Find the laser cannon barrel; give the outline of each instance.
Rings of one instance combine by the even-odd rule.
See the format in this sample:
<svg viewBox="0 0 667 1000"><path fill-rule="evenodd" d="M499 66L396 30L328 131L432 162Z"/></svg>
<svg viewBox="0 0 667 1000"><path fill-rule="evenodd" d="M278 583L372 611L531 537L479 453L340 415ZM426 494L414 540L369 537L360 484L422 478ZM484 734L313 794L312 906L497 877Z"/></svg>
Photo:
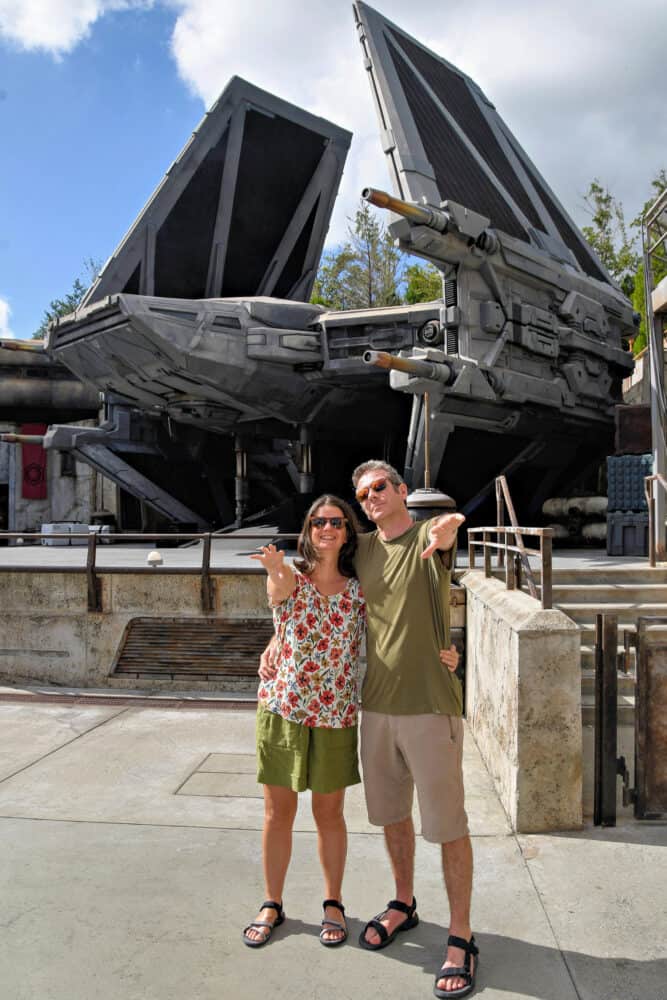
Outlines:
<svg viewBox="0 0 667 1000"><path fill-rule="evenodd" d="M411 375L440 382L449 385L454 379L455 373L448 363L405 358L380 351L369 350L363 353L362 359L364 363L387 370L395 370Z"/></svg>
<svg viewBox="0 0 667 1000"><path fill-rule="evenodd" d="M417 225L425 225L440 232L446 232L450 221L449 216L445 213L428 206L419 206L395 197L381 190L368 187L362 191L362 199L376 207L389 210L405 218L410 222Z"/></svg>
<svg viewBox="0 0 667 1000"><path fill-rule="evenodd" d="M44 440L44 436L40 435L34 435L10 433L0 434L0 443L23 444L32 444L43 445Z"/></svg>

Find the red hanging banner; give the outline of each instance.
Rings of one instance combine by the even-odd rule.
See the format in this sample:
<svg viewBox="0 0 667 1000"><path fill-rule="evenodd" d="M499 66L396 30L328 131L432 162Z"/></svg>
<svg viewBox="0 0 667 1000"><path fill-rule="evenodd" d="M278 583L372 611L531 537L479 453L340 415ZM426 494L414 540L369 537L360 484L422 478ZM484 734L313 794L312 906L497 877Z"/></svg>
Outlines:
<svg viewBox="0 0 667 1000"><path fill-rule="evenodd" d="M27 499L33 499L38 500L47 498L47 456L45 450L39 444L22 444L22 498ZM20 429L20 434L35 435L43 435L47 429L47 424L23 424Z"/></svg>

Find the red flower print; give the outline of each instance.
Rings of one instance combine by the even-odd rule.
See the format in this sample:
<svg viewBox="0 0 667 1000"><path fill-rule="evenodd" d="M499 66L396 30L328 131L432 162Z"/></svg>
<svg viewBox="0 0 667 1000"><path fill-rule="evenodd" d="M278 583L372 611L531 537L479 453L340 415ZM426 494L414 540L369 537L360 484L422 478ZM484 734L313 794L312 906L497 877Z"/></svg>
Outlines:
<svg viewBox="0 0 667 1000"><path fill-rule="evenodd" d="M332 626L329 621L325 621L322 625L321 631L323 635L327 636L331 635L332 631Z"/></svg>
<svg viewBox="0 0 667 1000"><path fill-rule="evenodd" d="M318 671L318 666L316 662L311 659L306 660L303 666L304 671L311 673Z"/></svg>
<svg viewBox="0 0 667 1000"><path fill-rule="evenodd" d="M314 629L317 623L316 616L310 611L306 616L305 622L309 629Z"/></svg>
<svg viewBox="0 0 667 1000"><path fill-rule="evenodd" d="M313 697L308 705L308 710L311 712L317 712L321 707L319 699Z"/></svg>
<svg viewBox="0 0 667 1000"><path fill-rule="evenodd" d="M305 610L306 606L302 600L298 600L294 602L293 613L298 616L302 614Z"/></svg>
<svg viewBox="0 0 667 1000"><path fill-rule="evenodd" d="M323 705L330 707L333 703L335 699L333 692L329 691L324 691L320 696L320 700Z"/></svg>
<svg viewBox="0 0 667 1000"><path fill-rule="evenodd" d="M292 708L296 707L299 703L299 697L297 693L292 691L288 693L287 698L289 703Z"/></svg>
<svg viewBox="0 0 667 1000"><path fill-rule="evenodd" d="M303 669L296 674L296 681L299 686L303 687L308 684L309 679L307 674Z"/></svg>
<svg viewBox="0 0 667 1000"><path fill-rule="evenodd" d="M281 655L282 659L290 660L293 654L293 650L291 646L287 643L285 643L282 648Z"/></svg>
<svg viewBox="0 0 667 1000"><path fill-rule="evenodd" d="M317 646L317 650L321 652L325 652L329 646L329 641L327 638L323 638L318 642Z"/></svg>
<svg viewBox="0 0 667 1000"><path fill-rule="evenodd" d="M330 651L330 655L331 659L335 661L339 660L343 652L340 646L332 646Z"/></svg>
<svg viewBox="0 0 667 1000"><path fill-rule="evenodd" d="M306 717L303 721L303 725L310 727L317 727L318 719L316 715L311 715Z"/></svg>
<svg viewBox="0 0 667 1000"><path fill-rule="evenodd" d="M346 681L344 675L338 675L335 680L335 686L339 691L344 689L346 685Z"/></svg>
<svg viewBox="0 0 667 1000"><path fill-rule="evenodd" d="M344 614L349 614L352 609L352 604L348 598L343 598L339 600L339 605L340 611Z"/></svg>
<svg viewBox="0 0 667 1000"><path fill-rule="evenodd" d="M333 626L338 629L342 627L344 623L344 619L342 615L336 612L335 612L330 616L330 620Z"/></svg>
<svg viewBox="0 0 667 1000"><path fill-rule="evenodd" d="M300 623L296 625L295 632L295 636L297 640L301 641L307 637L308 631L304 624Z"/></svg>

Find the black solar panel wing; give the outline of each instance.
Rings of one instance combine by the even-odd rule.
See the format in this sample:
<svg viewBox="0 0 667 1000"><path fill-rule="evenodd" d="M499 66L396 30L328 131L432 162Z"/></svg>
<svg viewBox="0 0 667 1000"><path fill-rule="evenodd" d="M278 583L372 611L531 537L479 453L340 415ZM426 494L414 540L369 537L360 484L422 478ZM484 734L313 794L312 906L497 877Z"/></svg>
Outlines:
<svg viewBox="0 0 667 1000"><path fill-rule="evenodd" d="M360 1L353 6L381 127L384 151L387 155L396 195L405 200L418 202L425 198L433 207L449 199L490 219L491 227L546 251L599 280L609 282L609 276L577 228L488 99L472 79Z"/></svg>
<svg viewBox="0 0 667 1000"><path fill-rule="evenodd" d="M234 77L200 124L85 297L85 306L116 292L190 299L267 295L306 302L310 296L351 137L349 132Z"/></svg>

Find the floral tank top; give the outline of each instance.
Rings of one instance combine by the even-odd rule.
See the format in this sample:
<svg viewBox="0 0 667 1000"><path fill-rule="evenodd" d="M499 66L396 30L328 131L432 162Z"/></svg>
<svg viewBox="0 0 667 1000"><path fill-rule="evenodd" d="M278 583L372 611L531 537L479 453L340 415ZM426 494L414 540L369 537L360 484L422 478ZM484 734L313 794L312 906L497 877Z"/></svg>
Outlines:
<svg viewBox="0 0 667 1000"><path fill-rule="evenodd" d="M273 680L261 682L258 692L258 701L268 710L290 721L311 727L342 728L357 724L360 645L365 632L365 602L357 578L350 578L342 592L328 596L322 595L308 577L295 570L296 582L292 595L273 609L274 623L278 642L277 671Z"/></svg>

